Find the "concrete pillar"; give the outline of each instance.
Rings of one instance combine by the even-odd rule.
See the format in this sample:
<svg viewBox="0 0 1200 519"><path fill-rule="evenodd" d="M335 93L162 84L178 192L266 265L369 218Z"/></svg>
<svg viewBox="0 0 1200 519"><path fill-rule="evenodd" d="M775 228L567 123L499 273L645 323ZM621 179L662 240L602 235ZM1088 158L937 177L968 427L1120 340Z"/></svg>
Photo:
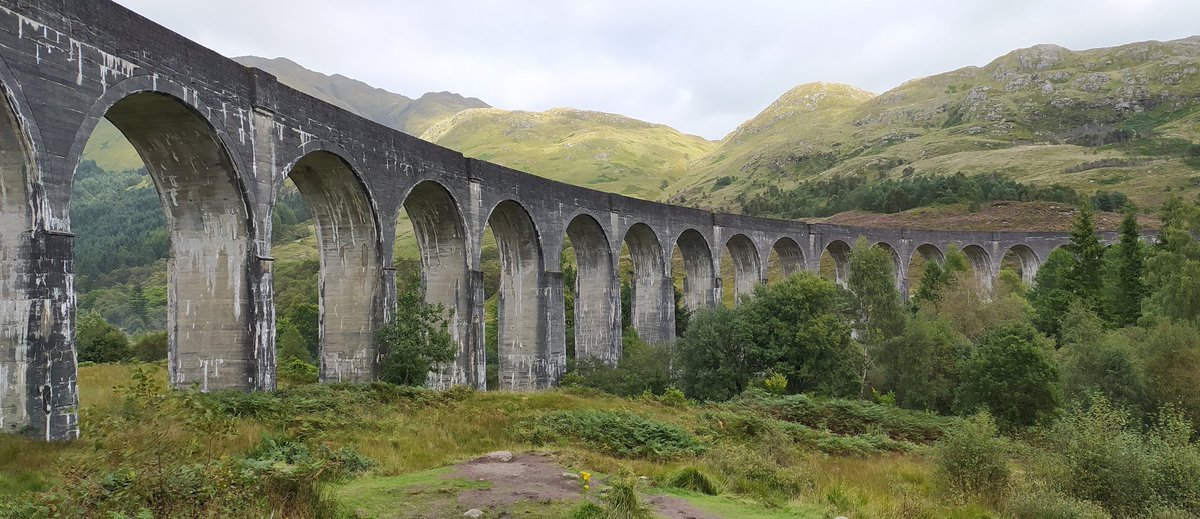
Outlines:
<svg viewBox="0 0 1200 519"><path fill-rule="evenodd" d="M250 265L250 285L253 304L253 356L255 360L253 388L260 390L271 390L276 388L277 378L276 373L277 364L275 344L276 339L273 282L273 258L257 257Z"/></svg>
<svg viewBox="0 0 1200 519"><path fill-rule="evenodd" d="M22 343L14 343L13 357L6 356L0 368L7 368L0 378L5 379L4 400L0 405L5 421L2 429L7 432L23 432L48 441L78 438L78 393L76 373L77 367L74 328L76 308L73 265L73 236L68 233L38 231L34 232L29 242L29 273L22 277L26 282L24 300L5 300L5 327L15 324L17 329L5 329L6 338L16 338L13 332L24 335ZM17 321L23 316L18 313L7 315L12 311L22 309L27 320L22 327Z"/></svg>
<svg viewBox="0 0 1200 519"><path fill-rule="evenodd" d="M562 272L554 271L546 271L541 278L543 296L540 302L545 318L545 339L539 344L537 370L535 374L535 387L539 389L556 386L566 370L565 315L563 310L565 297Z"/></svg>
<svg viewBox="0 0 1200 519"><path fill-rule="evenodd" d="M479 390L487 389L487 362L484 302L485 304L484 275L481 270L469 270L465 281L464 302L461 308L465 308L467 313L459 319L465 324L465 336L460 350L458 363L462 366L466 379L464 383Z"/></svg>

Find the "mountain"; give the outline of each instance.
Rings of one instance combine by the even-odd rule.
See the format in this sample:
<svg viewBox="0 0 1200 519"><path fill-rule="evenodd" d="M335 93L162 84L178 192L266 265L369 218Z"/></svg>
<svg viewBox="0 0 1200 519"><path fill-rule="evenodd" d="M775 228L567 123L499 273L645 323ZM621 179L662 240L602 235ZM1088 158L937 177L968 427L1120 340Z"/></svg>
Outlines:
<svg viewBox="0 0 1200 519"><path fill-rule="evenodd" d="M487 108L488 104L476 98L447 92L429 92L414 100L406 96L390 92L338 74L327 75L307 69L286 58L269 59L255 56L243 56L232 59L243 65L258 68L274 75L283 83L295 89L383 125L418 136L431 125L462 110L473 108Z"/></svg>
<svg viewBox="0 0 1200 519"><path fill-rule="evenodd" d="M485 108L464 110L432 126L422 135L423 139L457 150L468 156L493 162L556 180L645 199L660 199L670 185L682 178L691 163L709 153L715 144L700 137L684 134L668 126L650 123L614 114L565 108L557 108L538 113Z"/></svg>
<svg viewBox="0 0 1200 519"><path fill-rule="evenodd" d="M1076 52L1051 44L1016 50L982 67L969 67L910 81L875 97L848 85L810 84L794 88L722 140L710 155L700 160L672 189L671 201L739 211L743 200L772 189L787 189L807 179L859 174L873 179L898 178L915 174L1002 173L1022 182L1060 183L1084 192L1118 189L1144 205L1156 207L1168 194L1200 190L1200 36L1165 42L1146 42Z"/></svg>

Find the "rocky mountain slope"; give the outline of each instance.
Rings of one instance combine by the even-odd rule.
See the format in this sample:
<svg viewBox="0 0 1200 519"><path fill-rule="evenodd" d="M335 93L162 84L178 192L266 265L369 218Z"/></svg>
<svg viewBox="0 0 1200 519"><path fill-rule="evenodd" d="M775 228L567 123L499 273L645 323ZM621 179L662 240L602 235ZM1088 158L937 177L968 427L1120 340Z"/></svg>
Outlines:
<svg viewBox="0 0 1200 519"><path fill-rule="evenodd" d="M809 178L849 174L883 178L908 175L998 172L1024 182L1062 183L1085 192L1103 189L1124 191L1136 200L1155 206L1171 192L1200 190L1200 58L1200 36L1166 42L1141 42L1110 48L1074 51L1050 44L1012 51L982 67L969 67L907 82L875 97L847 85L815 84L798 86L733 132L671 189L673 201L737 211L745 197L773 188L786 188Z"/></svg>

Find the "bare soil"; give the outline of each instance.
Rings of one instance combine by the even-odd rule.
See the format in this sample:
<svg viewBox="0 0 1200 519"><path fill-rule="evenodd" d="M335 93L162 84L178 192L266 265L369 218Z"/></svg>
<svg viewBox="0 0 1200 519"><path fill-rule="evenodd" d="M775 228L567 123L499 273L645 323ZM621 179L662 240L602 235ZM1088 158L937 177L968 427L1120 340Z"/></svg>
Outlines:
<svg viewBox="0 0 1200 519"><path fill-rule="evenodd" d="M821 219L806 219L806 221L852 226L933 230L986 231L1032 231L1069 232L1078 211L1073 205L1050 202L994 202L981 206L977 212L970 212L965 205L919 208L892 214L872 213L860 211L849 211ZM1117 231L1123 216L1118 213L1096 212L1094 216L1095 225L1099 231ZM1138 219L1142 229L1157 229L1160 225L1158 218L1141 214Z"/></svg>
<svg viewBox="0 0 1200 519"><path fill-rule="evenodd" d="M571 472L544 454L527 453L515 455L511 461L506 462L484 457L460 464L449 477L490 483L490 488L464 490L458 496L457 500L460 507L485 510L503 508L510 505L526 502L549 503L555 501L578 500L581 496L580 480L563 474ZM670 496L651 496L646 499L659 516L672 519L722 519L716 516L698 509L683 499ZM591 492L596 496L604 485L603 480L593 479Z"/></svg>

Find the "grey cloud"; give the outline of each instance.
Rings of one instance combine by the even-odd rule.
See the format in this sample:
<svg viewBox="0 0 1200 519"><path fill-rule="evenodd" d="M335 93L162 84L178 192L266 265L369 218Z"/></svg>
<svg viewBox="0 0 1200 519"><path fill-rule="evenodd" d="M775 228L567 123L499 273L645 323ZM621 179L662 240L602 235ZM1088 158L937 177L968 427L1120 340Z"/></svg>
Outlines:
<svg viewBox="0 0 1200 519"><path fill-rule="evenodd" d="M908 79L986 62L1011 50L1039 43L1056 43L1075 50L1152 39L1167 40L1196 34L1200 3L1193 0L949 1L670 1L598 0L501 2L497 1L273 0L120 0L122 4L225 55L285 56L323 73L340 73L408 96L445 89L477 97L502 108L534 110L563 106L609 111L664 124L717 140L796 84L813 81L843 82L881 93Z"/></svg>

